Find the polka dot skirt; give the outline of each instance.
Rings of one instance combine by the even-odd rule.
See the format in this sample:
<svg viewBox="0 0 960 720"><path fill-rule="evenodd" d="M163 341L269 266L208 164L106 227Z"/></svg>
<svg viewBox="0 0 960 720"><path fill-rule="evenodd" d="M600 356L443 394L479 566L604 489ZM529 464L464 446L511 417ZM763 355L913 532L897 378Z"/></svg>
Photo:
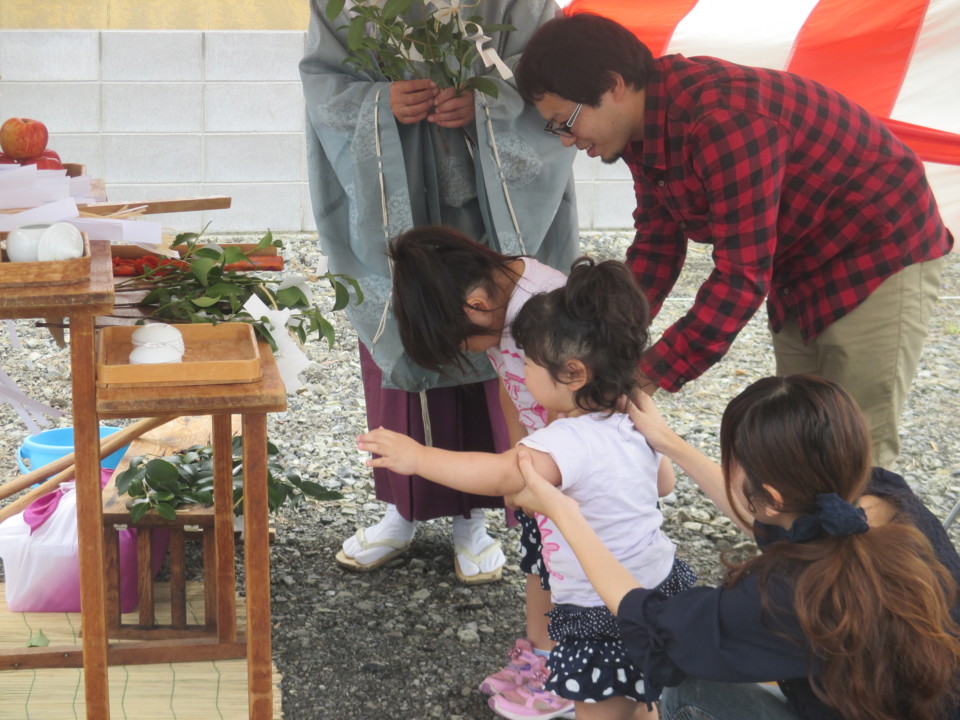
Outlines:
<svg viewBox="0 0 960 720"><path fill-rule="evenodd" d="M544 687L567 699L590 703L622 696L646 703L643 679L621 642L621 634L615 618L605 606L586 608L573 605L558 605L549 615L550 619L549 632L551 639L557 642L546 664L551 673ZM692 586L698 578L688 564L675 559L671 574L656 588L668 596L675 595Z"/></svg>
<svg viewBox="0 0 960 720"><path fill-rule="evenodd" d="M527 515L518 509L513 514L521 526L520 549L520 568L526 574L539 575L542 590L550 591L549 572L542 560L542 541L539 527L535 519Z"/></svg>

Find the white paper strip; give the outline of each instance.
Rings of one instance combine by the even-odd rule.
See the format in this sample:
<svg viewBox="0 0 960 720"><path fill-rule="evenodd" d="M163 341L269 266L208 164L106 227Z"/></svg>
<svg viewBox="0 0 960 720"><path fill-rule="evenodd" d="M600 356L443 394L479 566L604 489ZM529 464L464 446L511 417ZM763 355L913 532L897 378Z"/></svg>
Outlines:
<svg viewBox="0 0 960 720"><path fill-rule="evenodd" d="M274 354L280 376L283 381L288 394L296 392L302 385L298 375L310 364L309 360L291 336L286 326L289 319L296 311L288 309L276 310L269 309L264 302L254 295L245 303L244 308L254 318L267 318L270 332L278 348Z"/></svg>
<svg viewBox="0 0 960 720"><path fill-rule="evenodd" d="M6 214L0 214L0 232L7 232L22 225L40 223L51 223L78 217L79 213L75 201L71 198L67 198L16 213Z"/></svg>
<svg viewBox="0 0 960 720"><path fill-rule="evenodd" d="M29 187L35 181L37 171L34 165L25 166L11 165L0 165L0 189L8 189Z"/></svg>
<svg viewBox="0 0 960 720"><path fill-rule="evenodd" d="M0 210L31 208L43 204L47 199L43 191L36 189L12 189L8 190L0 190Z"/></svg>
<svg viewBox="0 0 960 720"><path fill-rule="evenodd" d="M162 224L157 222L138 220L125 220L105 218L77 218L69 221L82 231L87 233L91 240L107 240L113 243L127 243L132 244L151 243L155 244L160 243L162 236Z"/></svg>

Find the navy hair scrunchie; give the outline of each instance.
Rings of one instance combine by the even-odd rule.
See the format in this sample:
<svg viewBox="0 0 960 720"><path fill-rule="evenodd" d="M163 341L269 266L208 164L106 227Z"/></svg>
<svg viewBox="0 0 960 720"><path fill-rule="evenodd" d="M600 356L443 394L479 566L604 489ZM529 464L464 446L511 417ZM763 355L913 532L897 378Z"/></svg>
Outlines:
<svg viewBox="0 0 960 720"><path fill-rule="evenodd" d="M816 495L817 509L811 514L802 516L796 519L786 535L787 539L793 542L807 542L817 537L821 531L834 536L848 536L867 532L869 528L864 510L849 503L834 493L826 493Z"/></svg>

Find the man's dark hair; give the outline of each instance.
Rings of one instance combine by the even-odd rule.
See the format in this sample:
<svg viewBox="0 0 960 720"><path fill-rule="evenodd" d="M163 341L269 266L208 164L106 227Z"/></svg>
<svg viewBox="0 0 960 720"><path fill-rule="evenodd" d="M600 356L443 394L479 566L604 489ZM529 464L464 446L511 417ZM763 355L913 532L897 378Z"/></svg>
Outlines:
<svg viewBox="0 0 960 720"><path fill-rule="evenodd" d="M649 49L629 30L613 20L592 13L581 13L566 17L558 17L542 25L527 42L515 70L516 79L520 93L529 104L537 101L547 92L571 101L595 107L599 105L601 96L614 86L613 73L620 75L627 85L639 91L645 87L653 70L653 58Z"/></svg>

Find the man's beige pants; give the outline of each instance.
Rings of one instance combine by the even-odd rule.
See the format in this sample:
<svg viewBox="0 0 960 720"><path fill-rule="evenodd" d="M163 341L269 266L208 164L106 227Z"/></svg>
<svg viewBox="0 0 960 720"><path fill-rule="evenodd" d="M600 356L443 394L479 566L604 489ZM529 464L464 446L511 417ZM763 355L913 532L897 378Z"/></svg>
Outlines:
<svg viewBox="0 0 960 720"><path fill-rule="evenodd" d="M932 312L937 300L944 259L913 264L885 280L861 305L829 326L819 336L804 344L796 318L789 318L779 333L772 333L777 372L781 376L802 373L819 375L835 382L842 387L858 402L866 417L871 434L874 464L891 468L899 452L898 422L908 392L916 372Z"/></svg>

